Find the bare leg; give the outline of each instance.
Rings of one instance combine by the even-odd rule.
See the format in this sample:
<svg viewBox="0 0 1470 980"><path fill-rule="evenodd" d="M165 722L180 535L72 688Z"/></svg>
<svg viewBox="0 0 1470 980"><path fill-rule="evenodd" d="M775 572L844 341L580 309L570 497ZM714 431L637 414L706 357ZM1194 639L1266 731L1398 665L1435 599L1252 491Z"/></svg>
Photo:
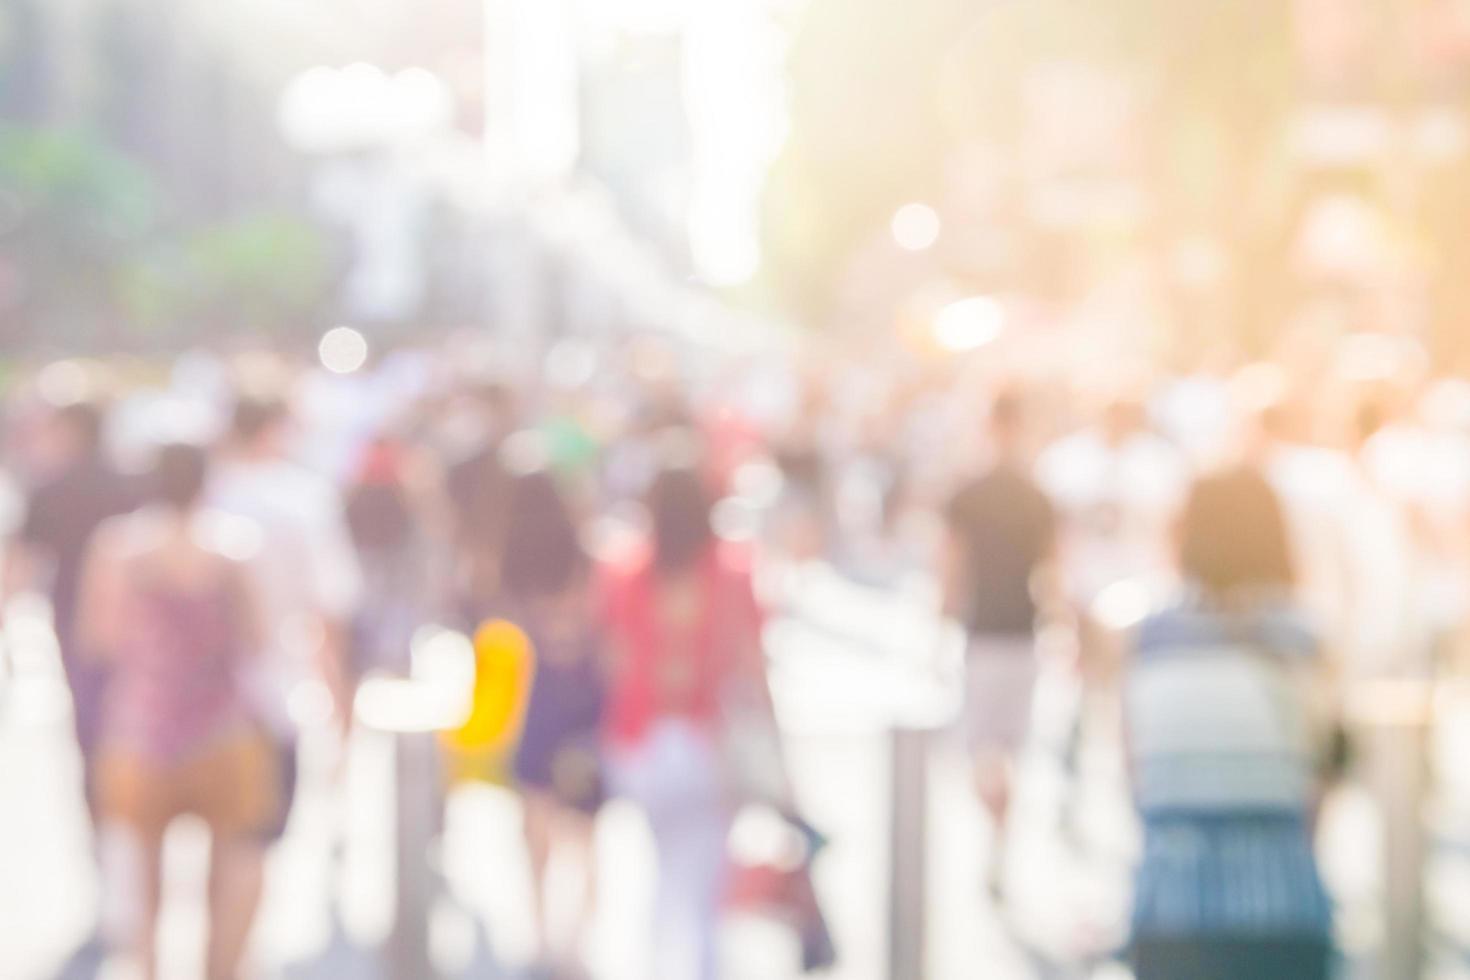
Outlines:
<svg viewBox="0 0 1470 980"><path fill-rule="evenodd" d="M263 887L265 848L261 843L250 839L216 834L212 847L209 883L209 903L210 923L207 974L208 980L237 980Z"/></svg>
<svg viewBox="0 0 1470 980"><path fill-rule="evenodd" d="M995 749L981 749L975 754L974 775L976 791L992 822L993 836L988 884L993 896L998 897L1003 890L1004 868L1004 849L1011 796L1011 769L1009 760L1003 752Z"/></svg>
<svg viewBox="0 0 1470 980"><path fill-rule="evenodd" d="M153 980L157 975L157 930L161 904L163 835L164 827L138 830L138 858L140 911L136 922L137 934L134 940L135 953L143 980Z"/></svg>
<svg viewBox="0 0 1470 980"><path fill-rule="evenodd" d="M585 950L595 916L597 904L597 855L595 849L595 820L590 816L577 811L563 815L564 832L567 838L575 843L580 853L582 865L582 891L573 934L574 953Z"/></svg>
<svg viewBox="0 0 1470 980"><path fill-rule="evenodd" d="M550 955L551 947L547 918L545 885L551 850L555 805L543 795L530 791L524 795L523 826L531 873L532 910L537 940L537 961L543 961Z"/></svg>
<svg viewBox="0 0 1470 980"><path fill-rule="evenodd" d="M1011 784L1009 760L1001 753L986 750L978 754L974 766L974 776L977 793L988 814L998 827L1005 824L1010 804Z"/></svg>

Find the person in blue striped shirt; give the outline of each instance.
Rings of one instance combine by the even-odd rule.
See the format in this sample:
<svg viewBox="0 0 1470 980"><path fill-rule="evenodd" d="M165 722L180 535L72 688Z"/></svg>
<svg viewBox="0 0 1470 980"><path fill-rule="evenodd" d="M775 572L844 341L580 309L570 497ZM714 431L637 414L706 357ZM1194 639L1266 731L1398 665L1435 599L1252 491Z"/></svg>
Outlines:
<svg viewBox="0 0 1470 980"><path fill-rule="evenodd" d="M1143 856L1138 869L1132 927L1132 952L1137 980L1234 980L1238 978L1327 978L1331 951L1331 911L1314 861L1311 820L1319 790L1320 751L1318 647L1311 630L1291 602L1292 563L1281 506L1263 476L1243 467L1201 478L1193 487L1178 530L1178 561L1185 587L1178 601L1141 623L1125 679L1124 716L1136 800L1144 830Z"/></svg>

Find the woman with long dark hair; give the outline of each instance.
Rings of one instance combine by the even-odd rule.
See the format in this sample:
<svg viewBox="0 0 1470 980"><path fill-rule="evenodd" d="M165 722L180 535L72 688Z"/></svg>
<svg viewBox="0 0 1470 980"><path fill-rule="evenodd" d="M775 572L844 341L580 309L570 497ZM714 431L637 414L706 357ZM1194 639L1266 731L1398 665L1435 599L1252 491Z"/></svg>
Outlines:
<svg viewBox="0 0 1470 980"><path fill-rule="evenodd" d="M1330 954L1330 912L1314 859L1310 818L1318 793L1320 726L1314 723L1316 642L1291 604L1292 566L1281 509L1267 482L1253 470L1238 469L1198 480L1189 498L1178 534L1178 562L1188 590L1182 601L1142 623L1126 682L1124 709L1137 802L1144 826L1143 858L1138 870L1133 925L1133 953L1138 980L1244 980L1263 977L1326 978Z"/></svg>
<svg viewBox="0 0 1470 980"><path fill-rule="evenodd" d="M675 464L659 472L645 497L650 529L645 544L610 570L606 602L607 624L616 664L609 715L610 755L618 789L646 812L659 852L659 881L655 928L658 959L653 976L683 980L711 980L718 975L717 938L720 904L724 891L730 809L721 757L722 699L742 677L761 679L760 620L747 562L737 550L717 537L711 526L711 498L696 468Z"/></svg>
<svg viewBox="0 0 1470 980"><path fill-rule="evenodd" d="M595 890L594 819L604 799L600 744L606 690L603 648L589 588L589 564L575 524L556 481L544 468L523 466L512 476L507 499L507 518L499 578L505 615L525 632L535 654L535 671L513 768L524 803L524 831L531 863L540 960L548 971L575 966L591 920ZM551 853L562 846L581 851L582 903L570 943L556 944L548 933L544 886Z"/></svg>

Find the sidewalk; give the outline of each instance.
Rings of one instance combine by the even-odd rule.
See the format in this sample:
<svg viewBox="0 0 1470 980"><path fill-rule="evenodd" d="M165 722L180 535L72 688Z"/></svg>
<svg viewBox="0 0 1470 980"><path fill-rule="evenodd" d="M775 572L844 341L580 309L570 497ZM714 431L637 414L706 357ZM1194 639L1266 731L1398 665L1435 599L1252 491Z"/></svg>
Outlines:
<svg viewBox="0 0 1470 980"><path fill-rule="evenodd" d="M865 704L884 694L888 667L804 630L778 631L778 676L802 717L788 737L788 754L803 808L832 841L817 867L817 878L842 958L832 980L881 980L887 968L888 739ZM69 736L69 706L51 641L39 618L21 616L16 623L18 674L0 706L0 778L8 804L0 812L0 921L7 923L0 949L0 976L20 980L50 980L88 933L98 902L80 804L78 764ZM390 753L385 737L360 731L353 743L343 807L334 806L319 753L306 749L302 789L288 834L273 856L254 951L267 976L298 980L382 976L377 950L390 930L393 887ZM448 895L433 914L435 947L447 975L511 977L530 952L526 867L514 796L480 787L459 792L450 800L440 861ZM979 885L984 832L958 756L941 747L936 756L931 814L931 962L936 979L972 977L974 962L1006 963L1014 976L1026 976L1025 965L996 927L977 928L987 917ZM639 817L626 807L613 805L601 821L601 904L594 942L600 980L644 980L654 855ZM186 821L174 829L168 844L168 900L162 927L163 980L192 980L200 951L202 878L206 844L203 829ZM795 975L795 937L772 924L746 921L728 925L729 978L765 980ZM122 979L114 963L100 972L78 969L71 975ZM334 857L337 824L345 843Z"/></svg>
<svg viewBox="0 0 1470 980"><path fill-rule="evenodd" d="M1052 672L1043 683L1037 706L1037 736L1023 766L1010 849L1012 906L1004 929L989 908L981 878L990 835L968 785L966 761L953 739L939 734L932 754L928 830L928 959L930 980L971 980L979 963L1000 979L1127 977L1099 956L1122 943L1129 869L1136 844L1117 745L1089 744L1073 773L1060 763L1073 691L1064 673ZM894 665L826 629L792 620L773 630L773 681L786 724L789 759L803 812L832 842L816 866L817 885L832 925L840 960L830 980L887 980L890 744L873 708L894 685ZM49 636L37 617L16 620L18 675L0 695L0 869L0 978L52 980L89 930L98 903L80 805L78 765L69 737L69 704ZM273 853L254 957L271 980L388 980L379 952L391 926L394 887L391 750L386 736L360 731L354 738L340 805L330 791L321 747L304 751L304 783L287 837ZM527 871L514 794L486 787L457 791L448 804L444 839L434 859L447 887L430 920L436 963L446 977L515 978L531 952ZM592 948L597 980L646 980L654 857L639 816L614 803L599 822L600 902ZM1434 811L1437 844L1426 881L1440 936L1434 977L1469 977L1470 922L1457 898L1470 891L1470 780L1454 772L1470 741L1469 716L1440 732L1439 760L1449 778ZM184 821L168 840L168 901L162 922L163 980L194 980L199 959L205 837L202 828ZM790 932L769 923L736 920L726 927L729 980L777 980L796 976L796 945ZM1355 888L1372 875L1360 802L1349 798L1326 857ZM126 980L116 964L64 974L66 980ZM837 608L829 620L861 622L855 610Z"/></svg>

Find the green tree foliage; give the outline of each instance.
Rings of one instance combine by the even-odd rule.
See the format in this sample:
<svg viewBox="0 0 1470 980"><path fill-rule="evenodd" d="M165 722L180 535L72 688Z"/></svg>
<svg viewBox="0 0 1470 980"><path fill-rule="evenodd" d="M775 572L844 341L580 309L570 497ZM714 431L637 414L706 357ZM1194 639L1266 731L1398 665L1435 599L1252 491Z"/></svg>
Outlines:
<svg viewBox="0 0 1470 980"><path fill-rule="evenodd" d="M161 207L160 193L147 172L86 133L10 127L0 130L0 311L7 343L64 336L104 341L112 328L108 323L115 311L111 286L115 272L131 251L141 246L156 229Z"/></svg>
<svg viewBox="0 0 1470 980"><path fill-rule="evenodd" d="M261 212L196 230L171 243L163 252L131 267L126 282L135 317L169 331L278 333L288 331L310 319L321 302L329 279L329 259L323 238L314 226L288 213Z"/></svg>
<svg viewBox="0 0 1470 980"><path fill-rule="evenodd" d="M319 308L330 287L331 261L323 234L308 221L284 212L260 211L197 227L178 224L175 209L153 175L92 135L81 132L9 127L0 131L0 342L10 349L41 343L69 348L146 346L237 331L283 331L305 324Z"/></svg>

